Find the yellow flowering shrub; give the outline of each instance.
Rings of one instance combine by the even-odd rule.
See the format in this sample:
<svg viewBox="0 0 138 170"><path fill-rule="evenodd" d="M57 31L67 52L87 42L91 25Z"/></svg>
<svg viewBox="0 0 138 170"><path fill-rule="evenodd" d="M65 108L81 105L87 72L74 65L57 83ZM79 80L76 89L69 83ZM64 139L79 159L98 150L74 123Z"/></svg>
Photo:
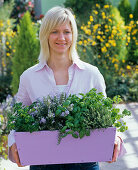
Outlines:
<svg viewBox="0 0 138 170"><path fill-rule="evenodd" d="M8 157L8 152L7 139L7 135L5 134L3 134L3 129L4 123L6 118L0 113L0 157L4 157L6 160Z"/></svg>
<svg viewBox="0 0 138 170"><path fill-rule="evenodd" d="M12 77L11 73L12 59L13 55L15 52L14 44L13 41L16 34L12 29L12 24L11 26L10 20L5 21L1 20L0 21L0 83L0 102L1 102L5 99L8 94L11 94L11 88L10 86Z"/></svg>
<svg viewBox="0 0 138 170"><path fill-rule="evenodd" d="M7 20L6 24L5 22L5 26L3 20L0 20L0 48L1 64L0 62L1 67L1 71L0 74L2 75L6 73L4 72L10 71L11 61L13 54L15 50L13 44L13 38L14 38L16 33L12 30L12 27L10 21L11 20Z"/></svg>
<svg viewBox="0 0 138 170"><path fill-rule="evenodd" d="M118 73L120 67L119 62L120 60L120 62L124 59L125 61L125 54L127 53L126 48L126 43L129 43L128 38L130 37L126 35L125 30L125 26L123 21L119 15L119 12L111 6L112 5L107 4L103 6L99 6L101 5L97 3L96 4L92 9L92 13L90 14L89 19L86 23L88 23L80 26L81 31L79 35L78 48L81 54L81 49L83 52L81 58L86 61L90 62L90 63L100 67L101 70L107 70L105 69L111 70ZM98 56L100 56L100 60L99 58ZM115 13L116 15L113 14Z"/></svg>
<svg viewBox="0 0 138 170"><path fill-rule="evenodd" d="M126 41L127 39L126 45L128 50L128 54L127 63L129 63L131 65L136 65L134 66L138 65L138 51L137 53L138 45L138 21L134 21L133 19L133 15L131 13L129 17L131 18L131 19L129 23L125 27L127 35Z"/></svg>
<svg viewBox="0 0 138 170"><path fill-rule="evenodd" d="M133 14L129 15L130 21L128 25L126 26L118 10L110 5L108 4L103 6L97 3L93 7L88 20L87 19L86 24L81 24L80 27L78 46L77 47L82 60L83 60L97 66L100 70L104 76L106 82L107 90L107 96L112 97L115 95L119 95L126 101L130 100L135 101L138 99L137 95L138 89L137 85L138 76L137 78L138 73L137 64L133 65L134 61L138 62L137 58L138 56L138 50L134 50L138 44L138 32L137 27L138 21L133 21ZM129 57L131 55L131 63ZM134 60L132 64L132 59Z"/></svg>

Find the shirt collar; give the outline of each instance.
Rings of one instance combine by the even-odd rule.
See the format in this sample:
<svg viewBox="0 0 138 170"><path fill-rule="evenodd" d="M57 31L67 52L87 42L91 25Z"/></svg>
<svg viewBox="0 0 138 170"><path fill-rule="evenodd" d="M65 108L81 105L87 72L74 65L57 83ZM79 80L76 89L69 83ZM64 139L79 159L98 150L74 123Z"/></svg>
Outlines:
<svg viewBox="0 0 138 170"><path fill-rule="evenodd" d="M73 66L75 64L78 68L82 69L86 69L85 68L83 61L82 61L79 59L75 59L73 62ZM49 67L46 62L42 63L39 63L36 68L35 71L38 71L42 69L46 66L46 68L50 68Z"/></svg>
<svg viewBox="0 0 138 170"><path fill-rule="evenodd" d="M43 63L38 63L37 67L36 67L35 71L38 71L44 68L45 66L48 67L47 63L45 62Z"/></svg>
<svg viewBox="0 0 138 170"><path fill-rule="evenodd" d="M75 64L78 68L82 69L86 69L85 68L84 62L79 59L75 59L73 62L73 64Z"/></svg>

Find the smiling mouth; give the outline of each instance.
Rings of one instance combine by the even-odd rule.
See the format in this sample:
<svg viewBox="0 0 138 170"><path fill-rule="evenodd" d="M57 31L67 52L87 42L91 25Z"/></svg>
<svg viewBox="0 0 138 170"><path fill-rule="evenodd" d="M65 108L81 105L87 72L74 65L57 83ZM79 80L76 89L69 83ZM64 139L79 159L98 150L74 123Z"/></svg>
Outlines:
<svg viewBox="0 0 138 170"><path fill-rule="evenodd" d="M61 45L62 46L67 44L65 43L56 43L57 45Z"/></svg>

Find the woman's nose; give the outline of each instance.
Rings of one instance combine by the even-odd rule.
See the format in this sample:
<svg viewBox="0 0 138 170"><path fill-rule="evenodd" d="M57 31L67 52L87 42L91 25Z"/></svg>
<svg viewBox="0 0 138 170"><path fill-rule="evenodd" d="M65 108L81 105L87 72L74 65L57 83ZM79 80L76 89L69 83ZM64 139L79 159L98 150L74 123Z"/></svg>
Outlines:
<svg viewBox="0 0 138 170"><path fill-rule="evenodd" d="M64 34L63 33L59 33L58 38L60 40L65 40Z"/></svg>

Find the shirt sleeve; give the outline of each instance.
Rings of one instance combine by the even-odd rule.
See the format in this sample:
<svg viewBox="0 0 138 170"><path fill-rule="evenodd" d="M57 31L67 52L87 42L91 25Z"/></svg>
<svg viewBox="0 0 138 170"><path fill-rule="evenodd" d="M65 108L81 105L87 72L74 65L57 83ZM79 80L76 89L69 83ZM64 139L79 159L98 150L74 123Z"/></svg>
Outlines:
<svg viewBox="0 0 138 170"><path fill-rule="evenodd" d="M15 142L14 134L15 130L10 131L10 134L8 136L8 147L11 147Z"/></svg>
<svg viewBox="0 0 138 170"><path fill-rule="evenodd" d="M16 96L17 98L17 102L22 102L24 106L25 105L26 107L26 105L30 105L32 103L28 94L27 89L27 79L24 74L24 73L20 76L20 80L18 92Z"/></svg>
<svg viewBox="0 0 138 170"><path fill-rule="evenodd" d="M97 89L97 93L102 92L106 99L107 96L106 93L106 88L105 81L103 76L97 68L97 72L96 79L95 88Z"/></svg>
<svg viewBox="0 0 138 170"><path fill-rule="evenodd" d="M20 77L20 80L18 92L16 95L16 98L17 102L22 102L24 106L25 105L29 105L31 104L31 100L30 99L26 88L27 84L27 80L25 76L24 75L23 73ZM15 130L12 130L8 136L8 146L11 147L15 142L14 134Z"/></svg>

